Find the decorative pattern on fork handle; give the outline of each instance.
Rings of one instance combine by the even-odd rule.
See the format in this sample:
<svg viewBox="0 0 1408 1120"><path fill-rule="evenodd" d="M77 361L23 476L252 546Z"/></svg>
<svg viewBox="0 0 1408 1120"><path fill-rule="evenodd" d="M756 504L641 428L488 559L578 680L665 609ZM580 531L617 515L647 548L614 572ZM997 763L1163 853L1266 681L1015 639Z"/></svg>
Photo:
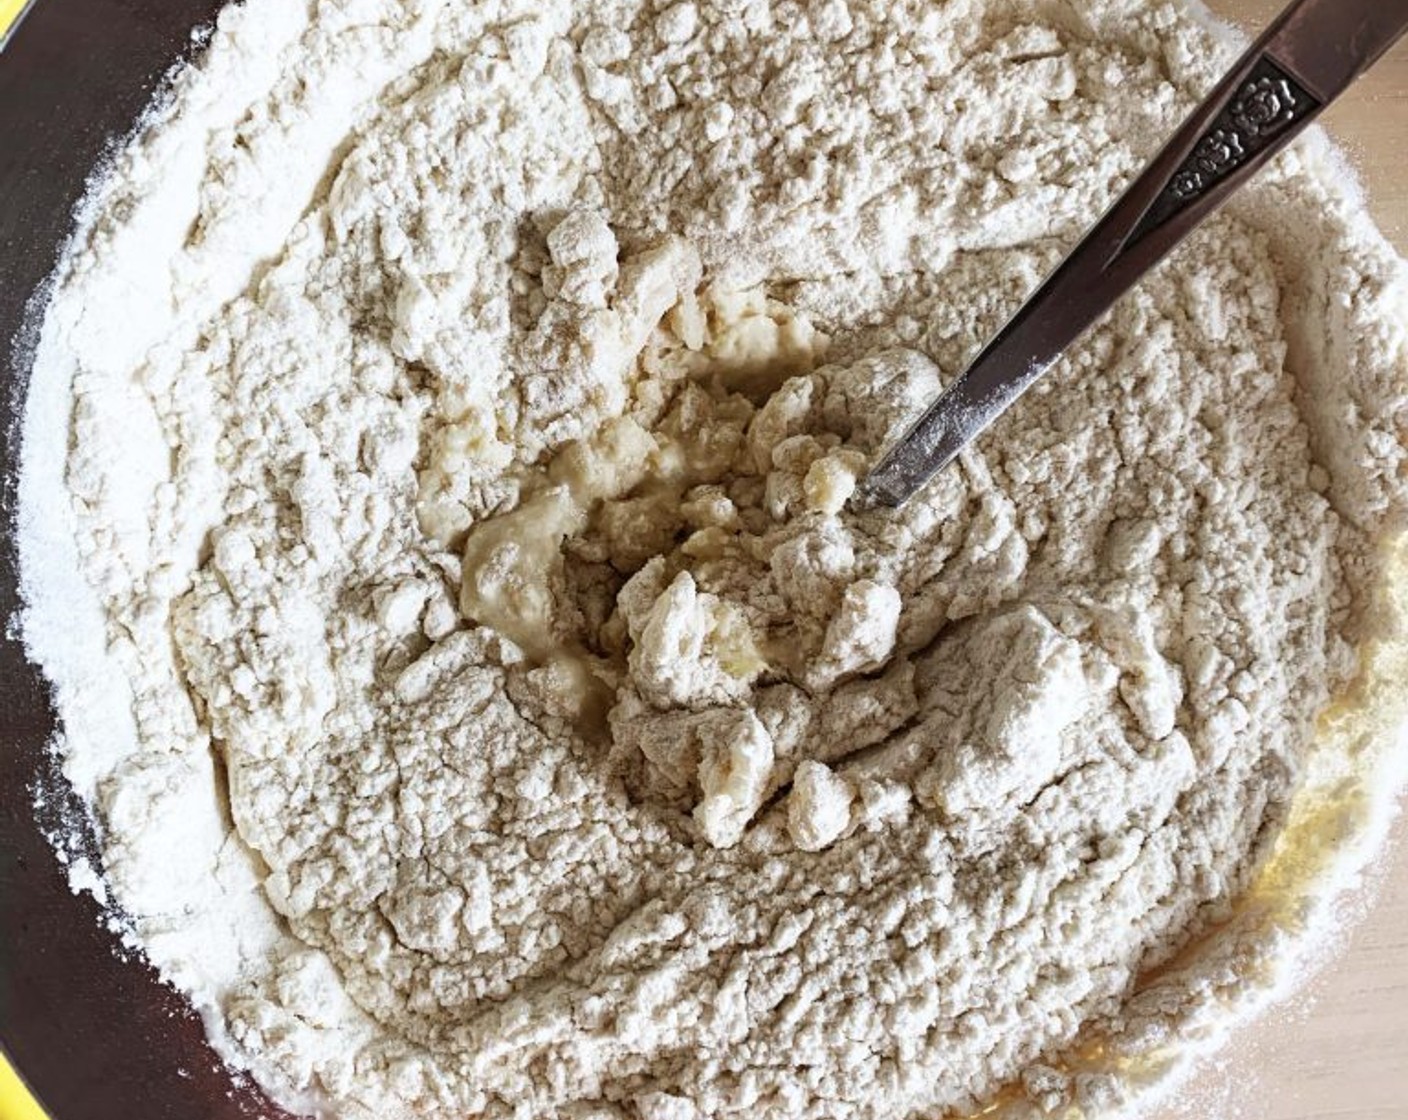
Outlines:
<svg viewBox="0 0 1408 1120"><path fill-rule="evenodd" d="M1177 171L1126 242L1125 249L1165 223L1184 206L1207 192L1304 118L1316 112L1322 103L1273 61L1264 55L1243 85Z"/></svg>

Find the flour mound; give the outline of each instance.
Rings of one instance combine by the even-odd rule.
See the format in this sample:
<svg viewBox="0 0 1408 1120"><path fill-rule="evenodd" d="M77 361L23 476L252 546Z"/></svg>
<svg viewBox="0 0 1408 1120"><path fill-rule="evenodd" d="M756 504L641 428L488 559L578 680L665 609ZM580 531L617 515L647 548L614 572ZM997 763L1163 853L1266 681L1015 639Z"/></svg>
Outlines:
<svg viewBox="0 0 1408 1120"><path fill-rule="evenodd" d="M1315 721L1398 624L1377 599L1405 508L1405 270L1341 187L1329 147L1314 134L1128 298L982 441L900 513L852 510L856 482L1008 316L1228 62L1230 49L1179 4L691 0L611 3L252 0L223 14L203 63L177 79L171 108L121 155L93 201L45 322L27 421L25 566L30 649L57 684L71 778L104 825L106 878L153 961L198 1002L220 1046L284 1102L349 1117L816 1118L1114 1110L1133 1093L1143 1058L1207 1025L1287 956L1286 913L1308 914L1292 884L1250 917L1238 903L1272 866L1310 789L1355 775L1316 744Z"/></svg>

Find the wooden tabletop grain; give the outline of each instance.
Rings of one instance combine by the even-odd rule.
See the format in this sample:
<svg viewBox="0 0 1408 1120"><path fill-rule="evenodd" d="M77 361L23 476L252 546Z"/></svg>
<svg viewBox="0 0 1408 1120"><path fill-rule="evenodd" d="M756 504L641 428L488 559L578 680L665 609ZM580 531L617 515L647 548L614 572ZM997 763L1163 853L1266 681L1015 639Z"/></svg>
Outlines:
<svg viewBox="0 0 1408 1120"><path fill-rule="evenodd" d="M1213 1061L1157 1120L1408 1120L1408 828L1401 823L1392 846L1376 864L1369 913L1349 925L1337 954L1301 995L1242 1030L1227 1051ZM1407 39L1328 114L1327 127L1353 157L1368 189L1371 207L1384 231L1408 253L1408 43ZM1284 5L1284 0L1208 0L1214 11L1252 31L1265 25Z"/></svg>

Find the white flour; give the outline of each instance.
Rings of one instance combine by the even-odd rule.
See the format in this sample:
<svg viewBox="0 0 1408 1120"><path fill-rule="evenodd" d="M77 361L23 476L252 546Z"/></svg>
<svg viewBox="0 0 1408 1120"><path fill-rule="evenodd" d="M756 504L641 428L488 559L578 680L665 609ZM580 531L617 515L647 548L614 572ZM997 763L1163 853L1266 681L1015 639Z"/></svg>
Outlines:
<svg viewBox="0 0 1408 1120"><path fill-rule="evenodd" d="M847 511L856 479L1014 308L1228 62L1231 49L1181 5L1131 0L597 4L252 0L223 14L208 52L96 191L46 317L28 402L21 492L28 648L56 686L67 774L100 822L106 883L149 958L200 1007L219 1046L285 1103L344 1117L895 1117L999 1108L1012 1117L1107 1112L1274 984L1371 849L1388 798L1400 616L1385 596L1405 509L1408 281L1316 134L1119 308L980 444L900 515Z"/></svg>

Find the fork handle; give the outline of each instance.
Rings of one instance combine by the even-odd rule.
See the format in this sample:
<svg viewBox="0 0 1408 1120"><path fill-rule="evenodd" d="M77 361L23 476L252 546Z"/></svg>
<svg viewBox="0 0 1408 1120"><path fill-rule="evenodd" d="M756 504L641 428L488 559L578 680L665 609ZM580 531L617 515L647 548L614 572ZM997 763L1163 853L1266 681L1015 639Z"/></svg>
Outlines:
<svg viewBox="0 0 1408 1120"><path fill-rule="evenodd" d="M1408 29L1408 0L1294 0L1166 146L1108 217L1131 225L1107 267L1138 246L1140 258L1161 257L1253 175L1386 53Z"/></svg>

